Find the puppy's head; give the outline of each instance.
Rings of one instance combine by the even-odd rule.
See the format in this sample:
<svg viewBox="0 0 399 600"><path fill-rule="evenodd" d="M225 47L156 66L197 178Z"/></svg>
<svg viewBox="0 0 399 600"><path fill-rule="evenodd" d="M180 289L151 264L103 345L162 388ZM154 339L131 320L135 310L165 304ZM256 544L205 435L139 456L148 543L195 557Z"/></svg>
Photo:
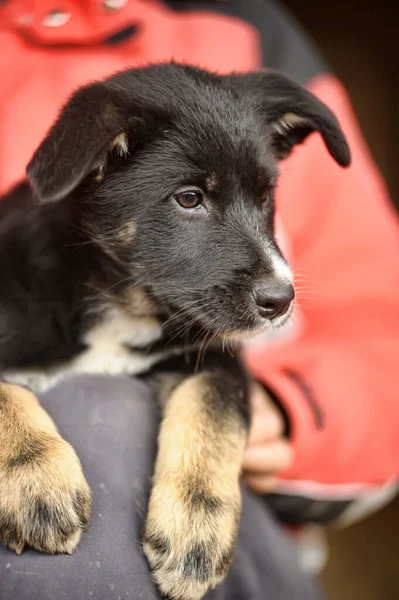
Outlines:
<svg viewBox="0 0 399 600"><path fill-rule="evenodd" d="M82 214L99 239L109 246L116 261L123 265L126 275L145 286L159 304L215 334L239 334L259 331L270 325L282 324L290 313L294 296L292 275L274 239L274 194L278 173L278 162L315 130L321 135L332 158L343 167L350 163L348 146L337 121L329 109L311 94L278 73L268 72L223 77L190 67L168 64L123 72L103 82L95 83L77 91L63 109L57 121L35 154L28 167L28 175L41 202L72 201L84 207Z"/></svg>

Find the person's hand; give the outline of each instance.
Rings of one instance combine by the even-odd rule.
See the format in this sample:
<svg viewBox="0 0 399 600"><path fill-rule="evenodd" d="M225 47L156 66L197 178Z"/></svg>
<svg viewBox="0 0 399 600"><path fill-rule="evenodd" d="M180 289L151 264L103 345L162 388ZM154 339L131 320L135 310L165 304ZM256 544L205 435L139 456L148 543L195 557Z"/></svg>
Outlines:
<svg viewBox="0 0 399 600"><path fill-rule="evenodd" d="M283 416L280 410L262 387L258 384L254 383L251 390L250 398L252 418L252 423L243 463L243 471L244 481L251 490L259 494L264 494L272 491L276 485L279 473L289 468L293 461L293 451L292 446L284 436L284 429L285 425Z"/></svg>

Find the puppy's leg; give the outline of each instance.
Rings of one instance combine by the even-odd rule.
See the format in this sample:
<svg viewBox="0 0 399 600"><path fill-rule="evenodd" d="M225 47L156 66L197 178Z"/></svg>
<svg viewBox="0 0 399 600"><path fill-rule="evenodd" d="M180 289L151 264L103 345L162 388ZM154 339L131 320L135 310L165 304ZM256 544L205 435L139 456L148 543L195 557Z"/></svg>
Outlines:
<svg viewBox="0 0 399 600"><path fill-rule="evenodd" d="M183 381L170 395L167 401L159 436L159 447L154 482L144 536L144 551L149 561L153 576L163 594L174 600L200 600L209 588L214 586L224 579L233 556L239 522L241 505L239 478L247 434L247 418L245 381L237 375L217 374L209 372L193 376Z"/></svg>
<svg viewBox="0 0 399 600"><path fill-rule="evenodd" d="M39 404L35 396L25 389L14 385L0 384L0 540L20 554L26 544L45 553L72 553L79 541L82 532L87 526L90 514L91 498L90 490L84 477L80 463L72 447L61 438L54 423Z"/></svg>

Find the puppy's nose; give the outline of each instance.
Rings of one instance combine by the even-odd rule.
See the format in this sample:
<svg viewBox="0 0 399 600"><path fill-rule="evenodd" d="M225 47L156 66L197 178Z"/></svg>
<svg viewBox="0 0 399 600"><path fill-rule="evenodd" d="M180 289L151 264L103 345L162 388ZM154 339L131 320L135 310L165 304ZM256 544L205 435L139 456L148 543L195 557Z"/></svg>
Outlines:
<svg viewBox="0 0 399 600"><path fill-rule="evenodd" d="M284 315L288 310L295 295L293 286L289 283L272 283L265 285L260 285L256 288L254 290L253 294L257 305L259 309L259 313L262 318L272 319L278 316Z"/></svg>

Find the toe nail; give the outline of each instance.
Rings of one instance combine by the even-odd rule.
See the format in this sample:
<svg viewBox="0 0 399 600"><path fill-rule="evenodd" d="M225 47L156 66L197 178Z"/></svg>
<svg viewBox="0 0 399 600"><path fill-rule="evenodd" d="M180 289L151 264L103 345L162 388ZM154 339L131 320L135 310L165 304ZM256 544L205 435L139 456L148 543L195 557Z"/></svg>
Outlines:
<svg viewBox="0 0 399 600"><path fill-rule="evenodd" d="M15 548L15 552L18 556L21 555L24 549L24 543L19 543Z"/></svg>

